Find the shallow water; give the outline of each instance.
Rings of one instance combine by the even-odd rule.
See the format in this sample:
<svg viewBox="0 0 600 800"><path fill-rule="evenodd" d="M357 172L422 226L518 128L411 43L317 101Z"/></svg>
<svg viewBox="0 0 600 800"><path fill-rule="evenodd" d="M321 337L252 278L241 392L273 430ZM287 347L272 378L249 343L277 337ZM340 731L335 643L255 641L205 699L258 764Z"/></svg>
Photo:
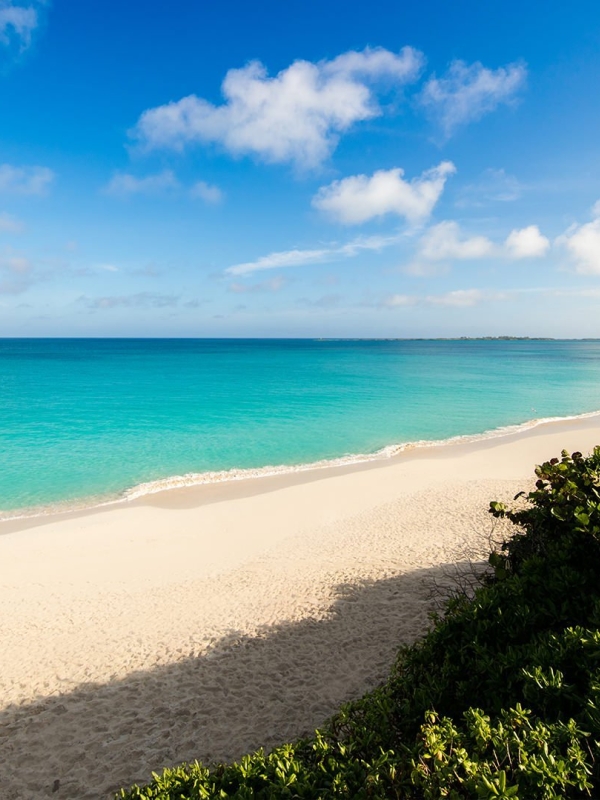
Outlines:
<svg viewBox="0 0 600 800"><path fill-rule="evenodd" d="M539 418L571 416L600 409L600 341L470 340L451 341L225 340L52 340L0 340L0 510L9 511L97 502L123 495L152 491L170 476L199 473L305 463L376 452L389 445L477 434Z"/></svg>

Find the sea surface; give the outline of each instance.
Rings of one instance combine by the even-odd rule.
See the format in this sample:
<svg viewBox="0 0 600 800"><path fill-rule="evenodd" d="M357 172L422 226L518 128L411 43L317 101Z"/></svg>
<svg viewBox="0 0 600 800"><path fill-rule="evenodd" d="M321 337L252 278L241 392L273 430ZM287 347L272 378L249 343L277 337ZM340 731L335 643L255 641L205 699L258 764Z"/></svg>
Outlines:
<svg viewBox="0 0 600 800"><path fill-rule="evenodd" d="M565 417L600 410L600 341L472 340L314 340L0 339L0 516L40 513L136 496L173 485L244 476L246 471L284 465L295 469L309 463L395 452L392 446L482 434L544 418Z"/></svg>

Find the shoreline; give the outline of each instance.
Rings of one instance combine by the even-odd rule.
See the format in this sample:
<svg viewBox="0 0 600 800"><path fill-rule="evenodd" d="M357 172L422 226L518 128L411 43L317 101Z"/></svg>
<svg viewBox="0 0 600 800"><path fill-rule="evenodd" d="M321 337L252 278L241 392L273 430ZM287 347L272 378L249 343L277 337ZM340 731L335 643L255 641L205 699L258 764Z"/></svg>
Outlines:
<svg viewBox="0 0 600 800"><path fill-rule="evenodd" d="M70 518L74 515L84 515L124 504L131 505L155 495L207 486L226 485L236 482L260 481L285 476L296 476L348 468L352 469L384 464L406 454L428 450L482 443L522 435L548 425L562 424L600 417L600 410L559 417L533 418L524 422L502 426L474 434L460 434L437 440L418 440L386 445L373 453L360 453L293 465L270 465L254 468L236 468L170 476L137 484L112 497L102 498L86 498L70 501L60 501L54 504L0 511L0 534L25 527L35 520L45 521Z"/></svg>
<svg viewBox="0 0 600 800"><path fill-rule="evenodd" d="M490 500L507 501L534 483L533 466L566 450L587 452L600 443L600 415L537 425L499 438L411 449L389 459L270 477L180 488L81 513L0 523L0 621L4 645L0 653L0 785L13 800L40 800L51 795L53 782L59 780L63 800L109 800L120 787L149 781L152 771L186 761L230 761L260 747L269 748L312 732L344 702L361 696L386 678L400 646L412 642L426 631L435 587L452 585L449 573L489 553L489 535L504 536L507 531L487 513Z"/></svg>

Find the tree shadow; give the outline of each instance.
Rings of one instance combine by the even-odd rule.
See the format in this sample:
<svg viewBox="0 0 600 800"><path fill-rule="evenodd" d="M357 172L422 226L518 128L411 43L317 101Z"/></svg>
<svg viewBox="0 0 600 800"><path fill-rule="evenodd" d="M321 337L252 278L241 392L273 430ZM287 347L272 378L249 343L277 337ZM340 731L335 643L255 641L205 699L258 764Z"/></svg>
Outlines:
<svg viewBox="0 0 600 800"><path fill-rule="evenodd" d="M400 646L411 642L426 630L433 595L453 586L452 571L468 565L447 564L377 581L338 585L336 598L326 619L293 622L266 628L254 637L227 636L206 654L188 658L104 684L85 684L67 693L0 711L0 796L11 800L111 798L121 786L148 782L153 771L195 758L206 763L239 758L244 753L261 747L268 748L311 732L348 700L358 697L384 680Z"/></svg>

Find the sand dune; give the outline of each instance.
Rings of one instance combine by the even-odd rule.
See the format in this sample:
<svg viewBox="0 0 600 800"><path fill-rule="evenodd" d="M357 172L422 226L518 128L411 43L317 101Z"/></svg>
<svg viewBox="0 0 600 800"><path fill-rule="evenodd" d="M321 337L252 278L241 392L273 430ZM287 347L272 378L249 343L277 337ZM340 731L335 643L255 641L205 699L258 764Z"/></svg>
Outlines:
<svg viewBox="0 0 600 800"><path fill-rule="evenodd" d="M530 482L533 464L557 454L562 448L588 450L600 441L600 417L544 425L524 434L466 445L454 445L406 453L388 461L211 487L182 489L91 512L0 524L0 624L3 644L0 660L3 706L0 712L0 796L13 800L43 798L108 798L119 786L149 779L151 771L188 759L222 760L309 732L346 700L360 695L385 677L400 643L412 641L426 628L433 586L447 582L452 566L485 551L492 523L486 509L491 499L507 499Z"/></svg>

